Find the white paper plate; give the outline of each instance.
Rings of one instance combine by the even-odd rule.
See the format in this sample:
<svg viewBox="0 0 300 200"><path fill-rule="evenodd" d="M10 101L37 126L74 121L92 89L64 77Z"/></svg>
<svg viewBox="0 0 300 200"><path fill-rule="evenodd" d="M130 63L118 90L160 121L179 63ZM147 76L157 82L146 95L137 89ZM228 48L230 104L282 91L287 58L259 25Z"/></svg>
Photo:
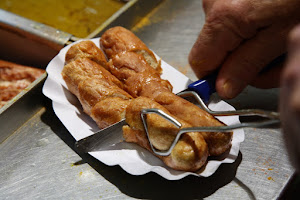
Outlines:
<svg viewBox="0 0 300 200"><path fill-rule="evenodd" d="M239 150L240 143L244 140L244 131L241 129L234 131L232 145L229 153L226 158L215 160L209 160L207 164L198 173L194 173L178 171L169 168L159 159L146 150L134 144L123 142L115 145L114 149L94 152L90 152L91 155L108 166L119 165L128 173L134 175L142 175L150 172L154 172L169 180L177 180L189 175L208 177L214 173L222 163L233 163L237 157ZM61 50L57 56L49 63L46 70L48 74L48 76L43 87L43 94L52 100L54 112L71 134L77 141L94 133L99 130L96 124L89 116L84 113L80 104L76 97L68 91L65 83L61 76L61 72L64 65L65 55L71 44ZM163 71L162 78L169 80L173 87L173 92L176 93L186 88L191 81L184 75L168 64L162 61L162 65ZM209 108L213 110L235 110L232 106L221 100L214 99L212 103L209 104ZM217 117L227 125L240 123L237 116L232 117ZM91 40L99 47L99 37Z"/></svg>

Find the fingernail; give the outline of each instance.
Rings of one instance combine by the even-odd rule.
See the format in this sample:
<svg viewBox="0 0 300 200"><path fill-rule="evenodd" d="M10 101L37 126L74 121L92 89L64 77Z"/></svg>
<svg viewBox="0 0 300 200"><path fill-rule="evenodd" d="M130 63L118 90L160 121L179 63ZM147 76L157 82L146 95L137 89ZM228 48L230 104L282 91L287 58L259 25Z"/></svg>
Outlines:
<svg viewBox="0 0 300 200"><path fill-rule="evenodd" d="M228 79L230 80L225 81L224 85L223 86L223 94L220 95L224 97L225 98L226 98L230 99L236 97L242 89L241 88L241 84L242 86L241 82L234 80Z"/></svg>

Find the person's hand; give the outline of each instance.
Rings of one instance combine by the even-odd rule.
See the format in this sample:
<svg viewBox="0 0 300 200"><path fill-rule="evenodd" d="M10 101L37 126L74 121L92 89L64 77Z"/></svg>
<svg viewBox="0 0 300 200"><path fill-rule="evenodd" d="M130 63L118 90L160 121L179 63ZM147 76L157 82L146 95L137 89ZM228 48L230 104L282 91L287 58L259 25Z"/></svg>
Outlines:
<svg viewBox="0 0 300 200"><path fill-rule="evenodd" d="M219 95L224 98L235 98L248 84L263 88L270 88L279 86L281 66L273 68L263 74L260 73L262 69L279 56L286 52L286 42L288 33L300 20L300 0L278 0L274 1L252 0L203 0L203 5L206 16L206 21L201 32L190 53L189 58L189 62L197 77L200 78L216 70L220 70L216 82L216 89Z"/></svg>
<svg viewBox="0 0 300 200"><path fill-rule="evenodd" d="M289 39L290 43L289 48L289 54L287 63L284 69L283 74L281 78L280 103L280 113L282 125L283 132L286 145L288 151L292 162L298 171L300 172L300 125L300 64L300 26L297 26L291 33Z"/></svg>

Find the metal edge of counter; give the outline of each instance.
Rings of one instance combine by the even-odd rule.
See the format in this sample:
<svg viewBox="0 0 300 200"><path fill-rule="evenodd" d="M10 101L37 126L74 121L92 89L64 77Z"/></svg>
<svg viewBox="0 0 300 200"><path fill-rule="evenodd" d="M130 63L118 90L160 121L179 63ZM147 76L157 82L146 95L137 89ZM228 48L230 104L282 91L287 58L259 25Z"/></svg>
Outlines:
<svg viewBox="0 0 300 200"><path fill-rule="evenodd" d="M21 35L27 39L36 41L40 43L44 44L56 50L58 50L62 48L72 36L71 34L65 32L44 24L28 19L10 12L0 9L0 28L5 29L19 35Z"/></svg>
<svg viewBox="0 0 300 200"><path fill-rule="evenodd" d="M45 80L47 76L46 72L33 82L26 88L17 95L10 101L1 108L0 109L0 125L1 129L0 134L0 144L12 134L20 127L37 112L43 107L43 101L46 97L42 93L42 88Z"/></svg>

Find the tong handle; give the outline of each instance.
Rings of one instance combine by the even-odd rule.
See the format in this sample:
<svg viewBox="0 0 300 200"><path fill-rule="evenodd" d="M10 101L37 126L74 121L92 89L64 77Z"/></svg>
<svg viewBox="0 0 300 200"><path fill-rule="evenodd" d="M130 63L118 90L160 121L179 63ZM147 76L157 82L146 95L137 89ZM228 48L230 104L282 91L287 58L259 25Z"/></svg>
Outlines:
<svg viewBox="0 0 300 200"><path fill-rule="evenodd" d="M181 128L182 124L175 119L161 110L157 109L144 109L142 110L141 111L141 116L142 120L148 140L151 148L154 153L161 156L168 156L177 143L180 138L182 134L190 132L229 132L236 129L253 127L256 128L268 128L273 125L280 125L280 120L278 119L272 119L260 122L253 122L237 124L226 126L204 127L193 127ZM149 113L154 113L159 115L166 119L176 126L179 130L176 136L169 149L165 151L161 151L156 149L153 145L150 139L147 122L146 117L147 119L147 114L151 114Z"/></svg>
<svg viewBox="0 0 300 200"><path fill-rule="evenodd" d="M215 85L216 80L217 76L217 74L216 72L207 76L202 79L199 79L199 80L192 83L188 85L188 89L195 92L200 95L204 102L205 103L207 103L211 97L209 96L215 92L216 92Z"/></svg>
<svg viewBox="0 0 300 200"><path fill-rule="evenodd" d="M230 116L234 115L245 116L259 116L271 119L279 119L279 117L280 117L278 112L264 110L258 109L248 109L229 111L213 111L208 108L203 100L196 92L192 91L186 91L176 94L183 97L193 96L199 104L200 107L207 112L214 116Z"/></svg>

